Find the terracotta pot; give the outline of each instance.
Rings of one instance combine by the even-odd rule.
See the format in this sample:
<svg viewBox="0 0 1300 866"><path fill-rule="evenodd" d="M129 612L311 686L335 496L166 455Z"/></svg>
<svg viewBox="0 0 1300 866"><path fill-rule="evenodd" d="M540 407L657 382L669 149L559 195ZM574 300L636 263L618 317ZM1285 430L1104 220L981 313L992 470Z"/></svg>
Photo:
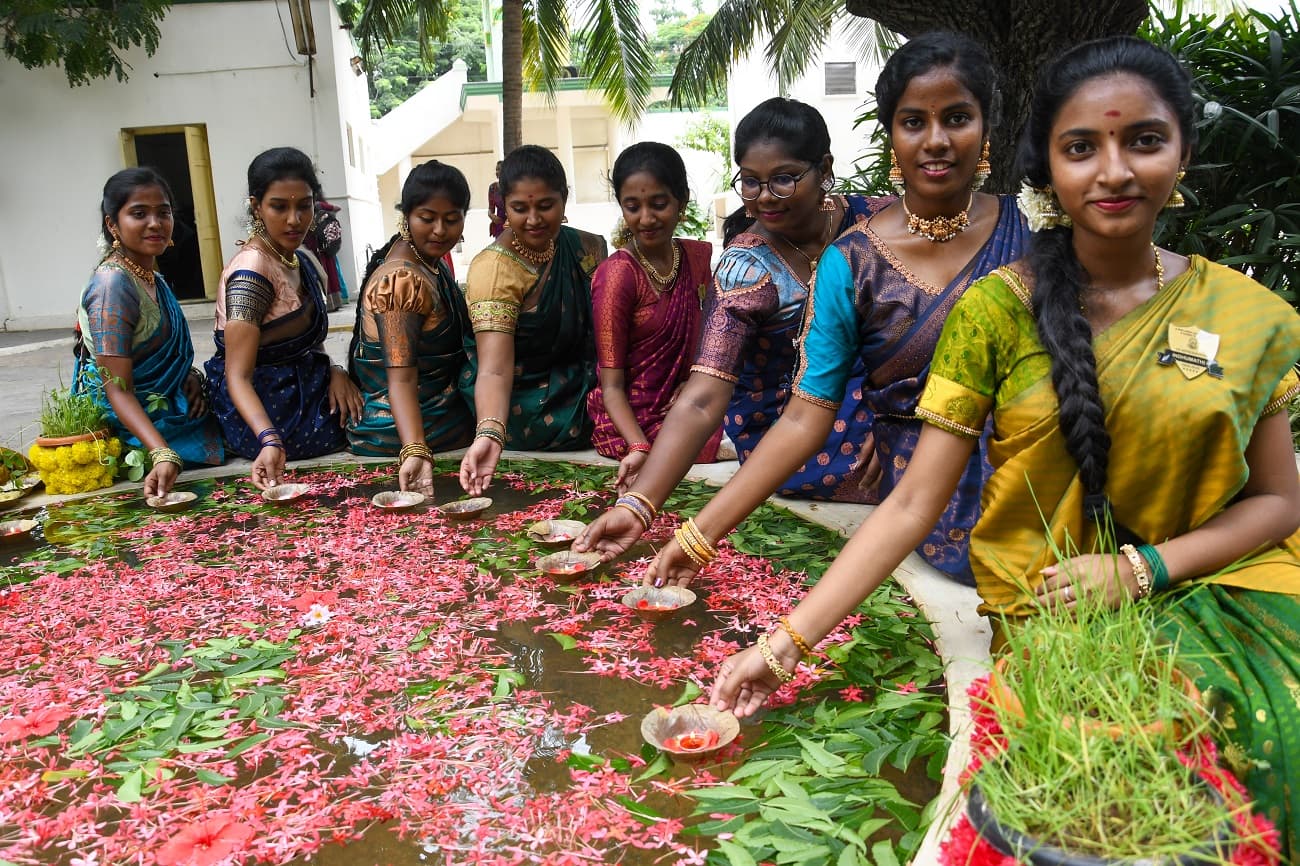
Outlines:
<svg viewBox="0 0 1300 866"><path fill-rule="evenodd" d="M988 688L989 700L994 708L1006 715L1017 718L1023 718L1025 714L1020 699L1005 685L1005 670L1008 660L1005 656L998 659L990 676ZM1118 724L1107 724L1099 721L1084 719L1083 730L1092 733L1103 733L1111 739L1117 739L1130 733L1130 729ZM1200 704L1202 695L1192 679L1180 669L1173 668L1173 678L1193 703ZM1166 722L1157 721L1142 727L1142 731L1151 736L1163 733ZM1175 743L1184 740L1183 726L1175 719L1172 732ZM1068 716L1061 719L1061 728L1068 729L1074 725L1074 719Z"/></svg>
<svg viewBox="0 0 1300 866"><path fill-rule="evenodd" d="M40 436L35 439L35 445L46 448L56 448L75 444L79 442L90 441L97 439L105 441L110 438L110 431L104 429L98 431L62 437L50 437Z"/></svg>

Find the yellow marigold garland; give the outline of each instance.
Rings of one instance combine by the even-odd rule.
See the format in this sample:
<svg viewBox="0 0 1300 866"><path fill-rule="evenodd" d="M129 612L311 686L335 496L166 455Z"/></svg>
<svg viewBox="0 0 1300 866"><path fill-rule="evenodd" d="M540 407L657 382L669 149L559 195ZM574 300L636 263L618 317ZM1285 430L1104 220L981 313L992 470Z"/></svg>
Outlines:
<svg viewBox="0 0 1300 866"><path fill-rule="evenodd" d="M109 457L119 457L122 453L122 444L119 438L114 437L107 440L90 440L57 447L44 447L33 444L28 451L28 459L37 468L48 492L52 494L68 494L92 491L113 485L116 461L109 461Z"/></svg>

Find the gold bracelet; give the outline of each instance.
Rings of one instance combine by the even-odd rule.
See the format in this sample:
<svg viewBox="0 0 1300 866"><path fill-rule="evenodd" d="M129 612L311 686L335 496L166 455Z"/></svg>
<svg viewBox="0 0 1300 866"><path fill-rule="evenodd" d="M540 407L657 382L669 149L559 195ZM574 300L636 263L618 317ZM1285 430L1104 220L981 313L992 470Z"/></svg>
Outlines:
<svg viewBox="0 0 1300 866"><path fill-rule="evenodd" d="M165 462L171 463L178 467L178 469L183 469L183 460L180 455L170 447L164 446L152 449L148 452L152 464L156 466L158 463Z"/></svg>
<svg viewBox="0 0 1300 866"><path fill-rule="evenodd" d="M813 648L798 631L796 631L789 621L788 617L781 617L779 621L781 627L788 635L798 650L805 656L809 656L813 654Z"/></svg>
<svg viewBox="0 0 1300 866"><path fill-rule="evenodd" d="M475 438L488 438L498 443L504 450L506 443L506 437L499 431L491 427L480 427L475 434Z"/></svg>
<svg viewBox="0 0 1300 866"><path fill-rule="evenodd" d="M634 491L629 490L622 496L630 497L642 503L648 510L652 519L658 516L659 509L645 496Z"/></svg>
<svg viewBox="0 0 1300 866"><path fill-rule="evenodd" d="M650 526L646 521L646 516L641 513L632 505L626 502L616 502L615 508L622 508L629 511L635 515L643 526L643 531L648 531Z"/></svg>
<svg viewBox="0 0 1300 866"><path fill-rule="evenodd" d="M702 558L692 549L692 545L689 539L687 538L683 528L679 527L674 531L674 537L679 546L696 565L698 569L704 569L709 563Z"/></svg>
<svg viewBox="0 0 1300 866"><path fill-rule="evenodd" d="M480 420L478 426L482 426L483 424L492 423L499 425L502 431L506 430L507 426L506 422L500 418L492 416L488 416Z"/></svg>
<svg viewBox="0 0 1300 866"><path fill-rule="evenodd" d="M783 683L789 683L795 680L795 675L786 670L776 657L770 647L768 635L764 634L759 636L757 644L760 654L774 675Z"/></svg>
<svg viewBox="0 0 1300 866"><path fill-rule="evenodd" d="M1144 598L1150 594L1151 590L1150 574L1145 561L1134 546L1130 544L1120 546L1120 551L1131 563L1134 575L1138 585L1138 590L1134 597L1136 599Z"/></svg>
<svg viewBox="0 0 1300 866"><path fill-rule="evenodd" d="M400 449L397 461L399 465L407 459L411 457L417 457L426 461L432 464L435 458L431 449L424 442L413 442L405 445Z"/></svg>
<svg viewBox="0 0 1300 866"><path fill-rule="evenodd" d="M701 554L707 561L711 561L717 557L718 553L716 546L706 538L692 518L688 518L683 525L688 537L695 543L697 552Z"/></svg>

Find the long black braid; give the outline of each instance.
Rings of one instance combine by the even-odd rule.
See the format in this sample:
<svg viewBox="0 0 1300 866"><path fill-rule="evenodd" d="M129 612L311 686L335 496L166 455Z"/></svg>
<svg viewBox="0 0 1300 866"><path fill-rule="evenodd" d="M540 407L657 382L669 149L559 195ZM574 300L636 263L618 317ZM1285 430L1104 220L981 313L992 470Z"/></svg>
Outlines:
<svg viewBox="0 0 1300 866"><path fill-rule="evenodd" d="M386 243L371 255L361 281L356 304L356 316L351 340L348 351L348 373L356 381L355 361L360 341L362 325L364 293L372 275L383 263L394 245L400 238L400 234L394 234Z"/></svg>
<svg viewBox="0 0 1300 866"><path fill-rule="evenodd" d="M1034 233L1028 258L1034 281L1033 296L1039 338L1051 359L1052 382L1059 401L1059 423L1068 451L1078 465L1085 494L1085 516L1105 529L1112 526L1118 543L1133 540L1131 532L1113 523L1106 489L1111 439L1105 424L1105 409L1099 388L1091 328L1079 300L1090 279L1075 254L1070 227L1057 227ZM1186 153L1192 153L1196 140L1190 77L1170 53L1135 37L1115 37L1083 43L1048 66L1038 80L1020 147L1019 162L1028 183L1036 188L1050 187L1049 140L1051 128L1062 105L1088 80L1104 76L1127 74L1142 78L1171 109L1179 124Z"/></svg>

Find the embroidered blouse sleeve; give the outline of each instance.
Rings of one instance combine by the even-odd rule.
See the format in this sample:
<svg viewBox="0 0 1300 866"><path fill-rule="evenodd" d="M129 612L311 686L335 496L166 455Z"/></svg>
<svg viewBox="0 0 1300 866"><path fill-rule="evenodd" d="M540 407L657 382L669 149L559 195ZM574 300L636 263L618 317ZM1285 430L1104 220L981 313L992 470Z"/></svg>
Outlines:
<svg viewBox="0 0 1300 866"><path fill-rule="evenodd" d="M625 370L627 366L627 352L636 309L638 293L636 267L625 255L616 254L599 265L593 277L592 290L597 362L600 368Z"/></svg>
<svg viewBox="0 0 1300 866"><path fill-rule="evenodd" d="M817 267L797 345L798 359L792 391L804 399L825 408L839 409L859 347L857 311L854 304L855 288L853 276L841 251L833 245L825 250Z"/></svg>
<svg viewBox="0 0 1300 866"><path fill-rule="evenodd" d="M420 334L424 328L435 327L445 319L446 311L435 295L426 277L415 268L404 263L388 267L372 276L371 283L364 295L364 308L373 315L379 342L384 354L385 367L417 366Z"/></svg>
<svg viewBox="0 0 1300 866"><path fill-rule="evenodd" d="M272 281L261 273L251 269L243 268L231 272L227 278L225 286L226 321L244 321L260 326L276 299L276 289Z"/></svg>
<svg viewBox="0 0 1300 866"><path fill-rule="evenodd" d="M974 284L957 303L949 315L939 339L924 390L916 411L918 417L949 432L972 438L979 438L988 414L992 411L998 376L998 360L1002 334L1017 334L1018 324L1011 318L1014 311L996 297L1000 287L1004 300L1012 293L997 275L991 275Z"/></svg>
<svg viewBox="0 0 1300 866"><path fill-rule="evenodd" d="M473 332L495 331L513 334L523 299L538 277L496 245L485 248L472 260L466 280L466 298Z"/></svg>
<svg viewBox="0 0 1300 866"><path fill-rule="evenodd" d="M733 246L723 254L706 297L703 333L692 372L701 372L733 383L737 382L745 348L750 339L779 309L780 299L769 269L753 251L747 248Z"/></svg>
<svg viewBox="0 0 1300 866"><path fill-rule="evenodd" d="M82 308L86 314L83 326L91 340L94 354L117 357L131 357L135 333L141 317L141 308L139 295L130 276L117 267L101 267L96 269L82 297Z"/></svg>

